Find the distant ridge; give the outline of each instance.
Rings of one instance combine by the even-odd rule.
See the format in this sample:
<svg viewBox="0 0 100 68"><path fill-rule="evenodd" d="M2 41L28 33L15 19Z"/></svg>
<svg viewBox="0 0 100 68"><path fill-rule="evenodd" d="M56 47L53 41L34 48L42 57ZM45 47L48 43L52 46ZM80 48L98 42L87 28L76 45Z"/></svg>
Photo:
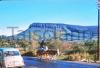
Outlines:
<svg viewBox="0 0 100 68"><path fill-rule="evenodd" d="M88 26L74 25L66 24L52 23L33 23L28 27L31 28L35 28L33 27L40 28L45 28L43 27L48 28L48 27L55 28L64 28L64 27L69 29L70 30L75 31L73 30L82 31L87 31L85 30L90 31L94 33L97 33L97 28L99 27L95 26Z"/></svg>
<svg viewBox="0 0 100 68"><path fill-rule="evenodd" d="M46 35L48 38L52 37L53 39L55 30L56 32L59 31L63 31L66 33L62 35L62 39L67 39L65 40L71 39L68 37L72 36L71 37L73 36L74 39L72 40L76 40L77 36L79 41L80 39L84 38L85 39L97 38L98 31L96 30L98 30L98 26L86 26L74 25L66 24L52 23L32 23L27 30L24 31L16 35L17 38L19 38L19 37L23 39L23 38L28 39L28 37L31 41L33 36L32 37L32 33L36 33L39 37L43 38L43 34L46 33L45 37ZM80 35L79 37L77 33L80 33ZM31 32L31 36L30 34Z"/></svg>

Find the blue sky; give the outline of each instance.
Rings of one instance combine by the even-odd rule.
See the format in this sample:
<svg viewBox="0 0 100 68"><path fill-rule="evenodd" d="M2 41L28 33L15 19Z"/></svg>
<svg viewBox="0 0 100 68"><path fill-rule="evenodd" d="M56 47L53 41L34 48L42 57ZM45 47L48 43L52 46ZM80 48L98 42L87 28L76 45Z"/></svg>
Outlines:
<svg viewBox="0 0 100 68"><path fill-rule="evenodd" d="M5 35L9 35L11 34L10 29L5 28L8 26L17 26L20 28L16 30L15 33L19 33L18 32L17 30L21 29L23 30L27 29L30 24L34 22L49 23L63 23L67 24L82 25L97 25L97 4L96 0L27 0L17 1L19 0L15 1L12 0L8 1L1 1L0 4L0 35L4 34Z"/></svg>

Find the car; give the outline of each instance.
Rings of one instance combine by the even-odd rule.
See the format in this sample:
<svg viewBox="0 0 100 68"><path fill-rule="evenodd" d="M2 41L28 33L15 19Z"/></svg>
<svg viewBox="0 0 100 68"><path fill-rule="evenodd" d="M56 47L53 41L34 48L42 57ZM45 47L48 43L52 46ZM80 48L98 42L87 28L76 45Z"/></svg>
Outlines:
<svg viewBox="0 0 100 68"><path fill-rule="evenodd" d="M23 68L24 66L24 62L22 57L18 49L14 48L0 48L0 64L1 68L15 68L13 67L19 68Z"/></svg>

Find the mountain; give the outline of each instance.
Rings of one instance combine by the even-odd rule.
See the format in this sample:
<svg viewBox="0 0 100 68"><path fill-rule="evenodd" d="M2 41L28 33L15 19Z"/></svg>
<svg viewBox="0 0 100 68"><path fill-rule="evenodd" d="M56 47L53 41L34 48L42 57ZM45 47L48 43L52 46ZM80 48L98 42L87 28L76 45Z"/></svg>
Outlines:
<svg viewBox="0 0 100 68"><path fill-rule="evenodd" d="M92 39L96 39L98 34L98 27L96 26L84 26L76 25L62 24L47 23L32 23L27 30L24 31L20 33L15 36L17 39L23 39L31 41L32 39L39 40L45 39L46 40L50 39L54 39L69 40L85 40Z"/></svg>

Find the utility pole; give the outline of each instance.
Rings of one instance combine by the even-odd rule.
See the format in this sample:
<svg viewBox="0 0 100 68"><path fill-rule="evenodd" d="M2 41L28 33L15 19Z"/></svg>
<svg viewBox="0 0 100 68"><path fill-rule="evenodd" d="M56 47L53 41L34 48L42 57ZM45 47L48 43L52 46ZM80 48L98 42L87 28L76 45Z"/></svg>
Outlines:
<svg viewBox="0 0 100 68"><path fill-rule="evenodd" d="M97 58L100 62L100 19L99 15L100 17L99 12L99 8L98 10L98 45L97 49L98 47L97 52Z"/></svg>
<svg viewBox="0 0 100 68"><path fill-rule="evenodd" d="M71 41L73 41L73 32L71 32Z"/></svg>
<svg viewBox="0 0 100 68"><path fill-rule="evenodd" d="M29 43L31 43L32 42L31 37L31 31L29 29Z"/></svg>
<svg viewBox="0 0 100 68"><path fill-rule="evenodd" d="M26 37L26 33L22 30L18 30L18 32L23 32L25 34L22 34L23 38L24 41Z"/></svg>
<svg viewBox="0 0 100 68"><path fill-rule="evenodd" d="M12 33L12 37L11 42L12 40L12 46L13 44L15 39L14 36L14 30L18 28L19 27L15 27L11 26L12 27L7 27L7 29L11 29Z"/></svg>
<svg viewBox="0 0 100 68"><path fill-rule="evenodd" d="M57 30L55 25L54 30L54 40L58 39L56 38L56 34Z"/></svg>
<svg viewBox="0 0 100 68"><path fill-rule="evenodd" d="M97 52L97 57L100 62L100 0L98 0L98 45L97 49L98 47Z"/></svg>

